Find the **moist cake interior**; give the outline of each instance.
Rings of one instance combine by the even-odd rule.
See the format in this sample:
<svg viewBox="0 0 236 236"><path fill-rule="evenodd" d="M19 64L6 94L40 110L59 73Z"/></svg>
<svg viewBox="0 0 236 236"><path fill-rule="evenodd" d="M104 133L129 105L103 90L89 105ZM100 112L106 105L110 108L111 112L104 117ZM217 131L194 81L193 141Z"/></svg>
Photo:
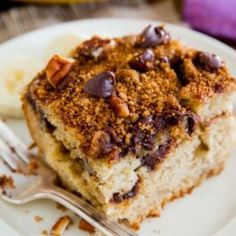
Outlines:
<svg viewBox="0 0 236 236"><path fill-rule="evenodd" d="M45 69L37 75L27 87L22 98L25 117L33 138L46 161L58 174L67 188L79 193L112 219L128 221L134 228L147 216L159 215L162 208L167 202L190 191L207 177L219 173L235 141L235 110L236 82L229 72L226 65L218 56L186 47L176 40L172 39L170 35L162 26L157 27L149 26L139 35L110 39L103 39L97 36L85 41L72 52L71 58L63 58L57 55L52 58Z"/></svg>

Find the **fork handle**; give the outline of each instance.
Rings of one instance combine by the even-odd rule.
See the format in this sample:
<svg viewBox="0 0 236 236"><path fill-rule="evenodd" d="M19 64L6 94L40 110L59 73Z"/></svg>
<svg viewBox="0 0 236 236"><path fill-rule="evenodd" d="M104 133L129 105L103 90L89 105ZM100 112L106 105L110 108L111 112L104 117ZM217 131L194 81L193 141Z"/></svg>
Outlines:
<svg viewBox="0 0 236 236"><path fill-rule="evenodd" d="M72 211L86 221L92 225L102 233L106 235L107 236L135 236L136 234L132 232L128 229L120 225L113 221L108 220L106 217L88 203L82 199L71 193L63 189L56 186L50 186L50 188L46 190L45 190L44 194L45 192L46 197L59 203Z"/></svg>

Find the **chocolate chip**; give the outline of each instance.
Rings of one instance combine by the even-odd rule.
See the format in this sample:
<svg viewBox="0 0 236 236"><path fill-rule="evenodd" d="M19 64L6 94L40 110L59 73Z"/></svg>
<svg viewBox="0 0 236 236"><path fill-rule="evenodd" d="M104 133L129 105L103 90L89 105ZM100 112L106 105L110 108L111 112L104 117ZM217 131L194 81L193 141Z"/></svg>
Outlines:
<svg viewBox="0 0 236 236"><path fill-rule="evenodd" d="M185 115L181 113L181 111L174 109L168 109L164 110L159 114L156 115L154 119L154 125L157 131L157 132L162 129L172 127L178 125L181 120L183 120L184 116Z"/></svg>
<svg viewBox="0 0 236 236"><path fill-rule="evenodd" d="M118 144L116 145L121 145L123 143L122 138L118 136L114 129L110 127L107 127L105 131L110 135L111 139L112 142Z"/></svg>
<svg viewBox="0 0 236 236"><path fill-rule="evenodd" d="M164 56L163 57L159 57L161 58L159 59L161 63L169 63L169 61L168 57Z"/></svg>
<svg viewBox="0 0 236 236"><path fill-rule="evenodd" d="M133 142L134 146L139 145L145 149L148 150L153 150L153 149L155 145L155 138L157 133L162 130L166 128L169 128L178 125L185 118L185 114L178 110L174 109L166 109L160 113L143 118L137 121L133 128L131 132L133 135ZM152 133L149 132L149 128L145 129L141 126L146 125L152 127Z"/></svg>
<svg viewBox="0 0 236 236"><path fill-rule="evenodd" d="M153 121L153 116L148 116L139 120L138 120L132 131L133 135L133 142L134 146L138 148L138 150L140 146L147 150L153 150L154 146L155 138L155 133L150 134L147 129L141 129L140 126L147 125L152 125ZM136 151L136 148L135 149Z"/></svg>
<svg viewBox="0 0 236 236"><path fill-rule="evenodd" d="M141 162L142 166L146 166L149 170L153 170L157 164L161 162L165 157L166 155L169 151L173 143L171 140L167 140L164 144L159 145L158 149L155 151L146 155L141 158Z"/></svg>
<svg viewBox="0 0 236 236"><path fill-rule="evenodd" d="M200 52L198 53L197 54L197 60L199 63L208 67L211 69L216 69L216 70L221 68L223 66L223 62L220 57L214 54L209 53L205 52Z"/></svg>
<svg viewBox="0 0 236 236"><path fill-rule="evenodd" d="M224 90L224 88L222 84L217 84L219 83L215 84L214 88L214 92L217 93L222 93Z"/></svg>
<svg viewBox="0 0 236 236"><path fill-rule="evenodd" d="M143 118L138 122L142 122L140 123L147 125L145 124L150 124L153 120L153 115L149 115L151 116L148 116L144 118Z"/></svg>
<svg viewBox="0 0 236 236"><path fill-rule="evenodd" d="M153 47L157 46L161 44L165 44L169 42L170 38L170 34L161 26L157 27L153 27L150 25L144 29L144 30L138 37L136 45L142 48Z"/></svg>
<svg viewBox="0 0 236 236"><path fill-rule="evenodd" d="M155 57L153 52L152 49L146 49L144 52L136 57L132 58L129 62L129 65L131 68L141 72L145 72L153 68L153 64Z"/></svg>
<svg viewBox="0 0 236 236"><path fill-rule="evenodd" d="M55 131L56 127L53 125L52 124L46 117L44 113L41 109L38 108L37 113L38 111L40 118L39 116L40 124L40 125L42 129L47 131L49 133L53 133Z"/></svg>
<svg viewBox="0 0 236 236"><path fill-rule="evenodd" d="M114 85L115 77L114 73L109 71L105 71L107 72L103 72L97 75L93 78L89 80L85 83L84 90L87 94L97 97L100 97L105 98L111 96L112 93L114 89Z"/></svg>
<svg viewBox="0 0 236 236"><path fill-rule="evenodd" d="M194 132L196 128L196 124L199 122L199 118L196 115L192 114L187 114L186 117L186 132L190 135Z"/></svg>
<svg viewBox="0 0 236 236"><path fill-rule="evenodd" d="M122 194L118 193L114 193L112 199L110 201L114 203L121 203L123 201L133 197L137 195L139 188L139 181L140 183L139 179L135 184L131 190L126 193Z"/></svg>
<svg viewBox="0 0 236 236"><path fill-rule="evenodd" d="M186 75L183 67L183 60L181 59L175 59L171 61L171 67L174 71L175 72L177 77L179 81L182 86L187 86L185 85L189 84L190 80Z"/></svg>
<svg viewBox="0 0 236 236"><path fill-rule="evenodd" d="M36 103L35 99L33 99L29 91L25 96L25 97L31 106L33 110L36 110Z"/></svg>

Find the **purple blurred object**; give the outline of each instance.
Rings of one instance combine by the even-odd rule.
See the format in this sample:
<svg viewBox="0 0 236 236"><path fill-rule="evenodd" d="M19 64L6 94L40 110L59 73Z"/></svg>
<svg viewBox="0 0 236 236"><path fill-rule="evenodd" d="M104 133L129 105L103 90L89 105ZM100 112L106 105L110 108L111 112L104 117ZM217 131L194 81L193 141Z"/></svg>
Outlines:
<svg viewBox="0 0 236 236"><path fill-rule="evenodd" d="M236 39L236 0L184 0L183 9L183 14L184 20L190 24L194 28L201 31L208 33L212 35L226 38L231 39Z"/></svg>

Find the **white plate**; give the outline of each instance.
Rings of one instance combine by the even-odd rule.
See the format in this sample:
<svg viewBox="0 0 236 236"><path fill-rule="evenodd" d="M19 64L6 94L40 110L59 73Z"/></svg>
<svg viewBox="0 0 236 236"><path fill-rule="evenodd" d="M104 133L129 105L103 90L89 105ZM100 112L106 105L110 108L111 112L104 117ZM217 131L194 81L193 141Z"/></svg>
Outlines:
<svg viewBox="0 0 236 236"><path fill-rule="evenodd" d="M236 207L236 190L235 186L236 172L236 161L232 152L232 156L228 162L224 172L219 176L206 181L190 195L175 201L167 205L160 218L148 219L142 224L140 235L146 235L171 236L175 235L188 236L229 235L236 235L236 221L234 218ZM146 20L128 19L95 19L93 20L87 20L71 22L35 31L11 40L1 45L0 46L0 56L8 55L8 56L20 55L24 56L28 55L38 58L48 58L48 46L56 37L60 37L64 34L73 33L83 38L87 38L94 34L98 34L104 36L118 36L140 32L143 28L149 24L159 24L159 22ZM63 213L55 207L55 203L43 200L22 206L12 206L0 200L0 235L6 236L11 235L34 236L41 235L42 230L49 230L52 225L60 215L68 214L72 215L76 223L66 231L65 236L76 235L88 235L78 229L78 220L69 212ZM173 37L177 38L189 45L196 48L216 53L224 59L230 68L231 72L236 76L236 69L235 65L236 57L235 51L221 43L213 39L185 28L167 24L167 28L171 31ZM25 142L30 143L29 135L23 121L9 120L8 123L13 129ZM43 217L43 221L37 224L33 218L37 215ZM0 100L5 98L0 97Z"/></svg>

